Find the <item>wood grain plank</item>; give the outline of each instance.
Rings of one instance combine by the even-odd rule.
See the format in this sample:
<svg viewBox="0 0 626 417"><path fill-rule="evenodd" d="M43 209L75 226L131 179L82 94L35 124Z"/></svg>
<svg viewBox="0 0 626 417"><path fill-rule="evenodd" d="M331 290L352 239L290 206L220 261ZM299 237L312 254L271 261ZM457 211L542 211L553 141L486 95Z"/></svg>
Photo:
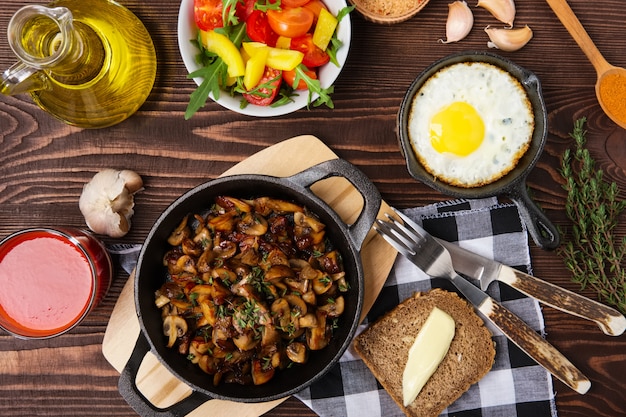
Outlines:
<svg viewBox="0 0 626 417"><path fill-rule="evenodd" d="M83 185L96 171L106 167L135 169L146 180L146 189L137 195L132 231L123 239L104 239L108 242L141 243L161 211L184 191L215 177L257 151L292 136L311 133L324 141L331 149L366 172L390 204L404 208L448 199L408 176L395 136L397 109L409 84L428 64L448 54L466 50L487 50L484 26L498 24L485 10L473 7L476 26L463 42L444 45L437 42L445 33L447 2L434 0L412 20L393 26L379 26L353 14L353 41L347 63L334 88L335 110L318 108L272 119L259 119L238 115L211 102L188 122L182 117L195 84L188 78L178 52L176 25L179 2L126 0L122 2L140 17L153 36L159 62L155 88L137 114L119 125L95 131L67 127L38 109L26 95L0 98L0 237L25 227L55 224L85 227L76 203ZM516 25L529 24L535 33L531 42L517 53L499 53L536 73L541 80L549 115L549 138L541 158L527 179L530 192L552 220L565 231L571 226L563 211L565 196L558 170L561 153L571 144L570 133L574 119L587 116L588 146L609 180L616 181L626 199L626 131L615 126L602 112L594 96L595 71L544 0L517 1ZM102 341L107 322L128 275L119 272L107 297L80 327L61 337L46 341L25 342L0 333L0 406L3 416L135 416L118 394L116 373L95 349ZM592 389L583 397L556 383L557 406L560 417L602 416L607 417L625 415L626 337L611 338L602 334L594 325L547 308L544 312L549 339L592 379ZM614 65L626 66L626 38L623 33L626 11L622 0L568 0L605 58ZM556 254L531 248L534 274L574 291L580 291ZM9 19L24 4L41 4L39 0L6 1L0 11L0 34L5 34ZM292 398L271 412L275 416L314 416L310 410ZM71 370L30 362L31 354L43 361L50 360L43 351L71 361ZM0 70L8 68L15 60L4 35L0 37ZM626 237L626 216L622 216L614 238ZM5 372L10 366L27 369L27 373Z"/></svg>

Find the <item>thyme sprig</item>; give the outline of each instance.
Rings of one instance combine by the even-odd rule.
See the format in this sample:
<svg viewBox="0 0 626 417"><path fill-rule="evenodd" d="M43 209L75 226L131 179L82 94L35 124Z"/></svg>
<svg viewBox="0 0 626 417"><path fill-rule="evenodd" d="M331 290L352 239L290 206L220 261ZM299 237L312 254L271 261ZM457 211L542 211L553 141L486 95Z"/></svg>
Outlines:
<svg viewBox="0 0 626 417"><path fill-rule="evenodd" d="M603 178L603 171L595 168L595 162L588 151L584 146L586 141L585 118L575 121L573 132L569 135L575 140L575 150L568 149L564 152L561 167L561 174L566 181L563 187L568 192L565 207L567 216L572 222L572 239L558 249L564 259L566 266L572 273L572 281L581 285L581 289L589 288L597 293L600 300L614 306L623 313L626 313L626 267L623 263L626 253L626 237L620 240L615 237L613 233L618 224L620 215L626 207L626 201L619 198L620 191L615 182L609 183Z"/></svg>

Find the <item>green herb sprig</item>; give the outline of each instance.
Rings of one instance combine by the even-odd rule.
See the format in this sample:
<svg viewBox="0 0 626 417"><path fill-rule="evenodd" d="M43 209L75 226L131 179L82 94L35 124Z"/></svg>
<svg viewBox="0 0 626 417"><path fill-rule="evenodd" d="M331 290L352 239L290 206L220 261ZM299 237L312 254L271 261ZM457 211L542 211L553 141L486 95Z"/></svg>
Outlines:
<svg viewBox="0 0 626 417"><path fill-rule="evenodd" d="M581 289L589 288L596 292L600 300L614 306L623 313L626 313L626 267L623 263L626 253L626 237L620 240L615 237L613 233L618 224L620 215L626 207L626 200L620 200L619 196L620 192L615 182L609 184L603 177L603 171L595 168L595 162L585 146L587 132L583 128L587 118L581 118L575 122L573 131L570 135L575 141L574 151L568 149L564 152L561 167L561 174L566 181L563 187L567 192L565 209L568 217L573 222L572 231L573 239L558 249L572 275L572 281L581 285Z"/></svg>
<svg viewBox="0 0 626 417"><path fill-rule="evenodd" d="M236 7L240 0L225 0L223 6L222 15L222 19L224 26L233 25L238 25L239 21L235 14L236 12Z"/></svg>
<svg viewBox="0 0 626 417"><path fill-rule="evenodd" d="M323 104L332 109L334 108L334 104L331 98L331 95L334 91L334 86L332 85L326 88L322 88L320 81L317 79L313 79L306 74L307 67L300 63L295 69L296 75L294 79L294 85L297 85L301 79L306 83L308 90L308 96L307 107L309 109L313 94L318 94L318 98L313 102L313 106L317 107Z"/></svg>

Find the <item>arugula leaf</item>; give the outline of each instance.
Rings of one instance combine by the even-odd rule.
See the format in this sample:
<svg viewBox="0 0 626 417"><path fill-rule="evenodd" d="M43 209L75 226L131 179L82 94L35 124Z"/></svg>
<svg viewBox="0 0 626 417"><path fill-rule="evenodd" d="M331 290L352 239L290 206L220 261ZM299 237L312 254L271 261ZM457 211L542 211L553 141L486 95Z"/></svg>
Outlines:
<svg viewBox="0 0 626 417"><path fill-rule="evenodd" d="M343 46L343 42L338 39L337 31L336 30L332 37L326 50L326 52L329 56L331 61L335 66L340 67L339 63L337 59L337 51ZM336 17L339 22L346 16L356 7L351 6L349 7L345 7L340 10L339 11Z"/></svg>
<svg viewBox="0 0 626 417"><path fill-rule="evenodd" d="M294 93L293 89L289 87L284 87L279 90L279 95L275 100L270 106L274 108L282 106L291 103L295 101L293 97L298 95ZM287 83L282 83L285 84Z"/></svg>
<svg viewBox="0 0 626 417"><path fill-rule="evenodd" d="M243 84L237 86L237 87L234 91L242 94L244 93L257 96L263 98L271 97L273 89L278 88L273 84L281 78L281 73L275 77L257 85L257 86L250 90L246 90ZM262 91L267 90L268 92Z"/></svg>
<svg viewBox="0 0 626 417"><path fill-rule="evenodd" d="M184 115L185 120L189 120L197 111L205 105L210 94L212 94L214 99L218 101L220 94L220 87L225 86L228 76L227 72L228 68L224 61L216 55L207 51L200 40L199 34L197 40L193 41L200 49L197 59L203 67L189 74L187 77L191 79L198 77L202 77L203 81L190 96L190 100ZM229 38L233 43L239 47L246 34L245 25L244 24L215 29Z"/></svg>
<svg viewBox="0 0 626 417"><path fill-rule="evenodd" d="M257 0L255 3L254 9L257 10L264 11L262 12L267 12L267 10L280 10L281 8L281 2L280 0L273 3L267 0L261 1L263 0Z"/></svg>
<svg viewBox="0 0 626 417"><path fill-rule="evenodd" d="M312 103L315 108L323 104L324 104L329 108L334 109L334 104L330 96L334 91L334 85L327 88L322 88L320 81L318 79L314 79L308 76L305 71L308 71L308 68L302 64L299 64L295 69L296 76L295 76L293 84L298 85L299 81L302 80L306 83L309 94L307 104L307 109L310 109L313 94L318 94L319 97Z"/></svg>
<svg viewBox="0 0 626 417"><path fill-rule="evenodd" d="M230 25L237 25L239 22L239 20L235 13L236 13L236 7L238 3L244 4L244 0L223 0L223 6L222 15L223 25L226 27Z"/></svg>
<svg viewBox="0 0 626 417"><path fill-rule="evenodd" d="M220 95L220 87L223 83L223 78L227 73L227 66L221 58L217 57L213 63L189 74L187 78L203 77L203 80L199 87L190 95L190 100L184 115L185 120L189 120L197 111L205 105L209 95L211 92L215 100L218 100Z"/></svg>
<svg viewBox="0 0 626 417"><path fill-rule="evenodd" d="M343 42L339 40L336 36L337 35L333 35L326 50L326 52L329 56L330 58L330 62L334 64L335 66L340 67L339 63L337 59L337 52L339 48L343 46Z"/></svg>
<svg viewBox="0 0 626 417"><path fill-rule="evenodd" d="M347 15L352 12L355 8L355 6L348 6L350 7L345 7L339 10L339 11L336 17L339 22Z"/></svg>
<svg viewBox="0 0 626 417"><path fill-rule="evenodd" d="M241 46L242 42L247 35L246 32L246 26L244 22L240 24L230 25L219 28L212 29L216 32L224 35L228 37L237 47Z"/></svg>

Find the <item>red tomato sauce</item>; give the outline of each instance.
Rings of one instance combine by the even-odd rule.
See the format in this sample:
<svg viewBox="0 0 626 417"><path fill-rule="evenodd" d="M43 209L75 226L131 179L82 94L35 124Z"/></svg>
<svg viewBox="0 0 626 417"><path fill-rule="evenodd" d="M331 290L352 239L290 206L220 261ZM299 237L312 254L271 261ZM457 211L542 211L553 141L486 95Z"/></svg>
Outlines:
<svg viewBox="0 0 626 417"><path fill-rule="evenodd" d="M84 316L93 302L94 278L91 265L85 253L66 237L44 230L35 230L10 238L0 249L0 321L5 328L19 335L30 337L43 337L59 333L71 327Z"/></svg>

